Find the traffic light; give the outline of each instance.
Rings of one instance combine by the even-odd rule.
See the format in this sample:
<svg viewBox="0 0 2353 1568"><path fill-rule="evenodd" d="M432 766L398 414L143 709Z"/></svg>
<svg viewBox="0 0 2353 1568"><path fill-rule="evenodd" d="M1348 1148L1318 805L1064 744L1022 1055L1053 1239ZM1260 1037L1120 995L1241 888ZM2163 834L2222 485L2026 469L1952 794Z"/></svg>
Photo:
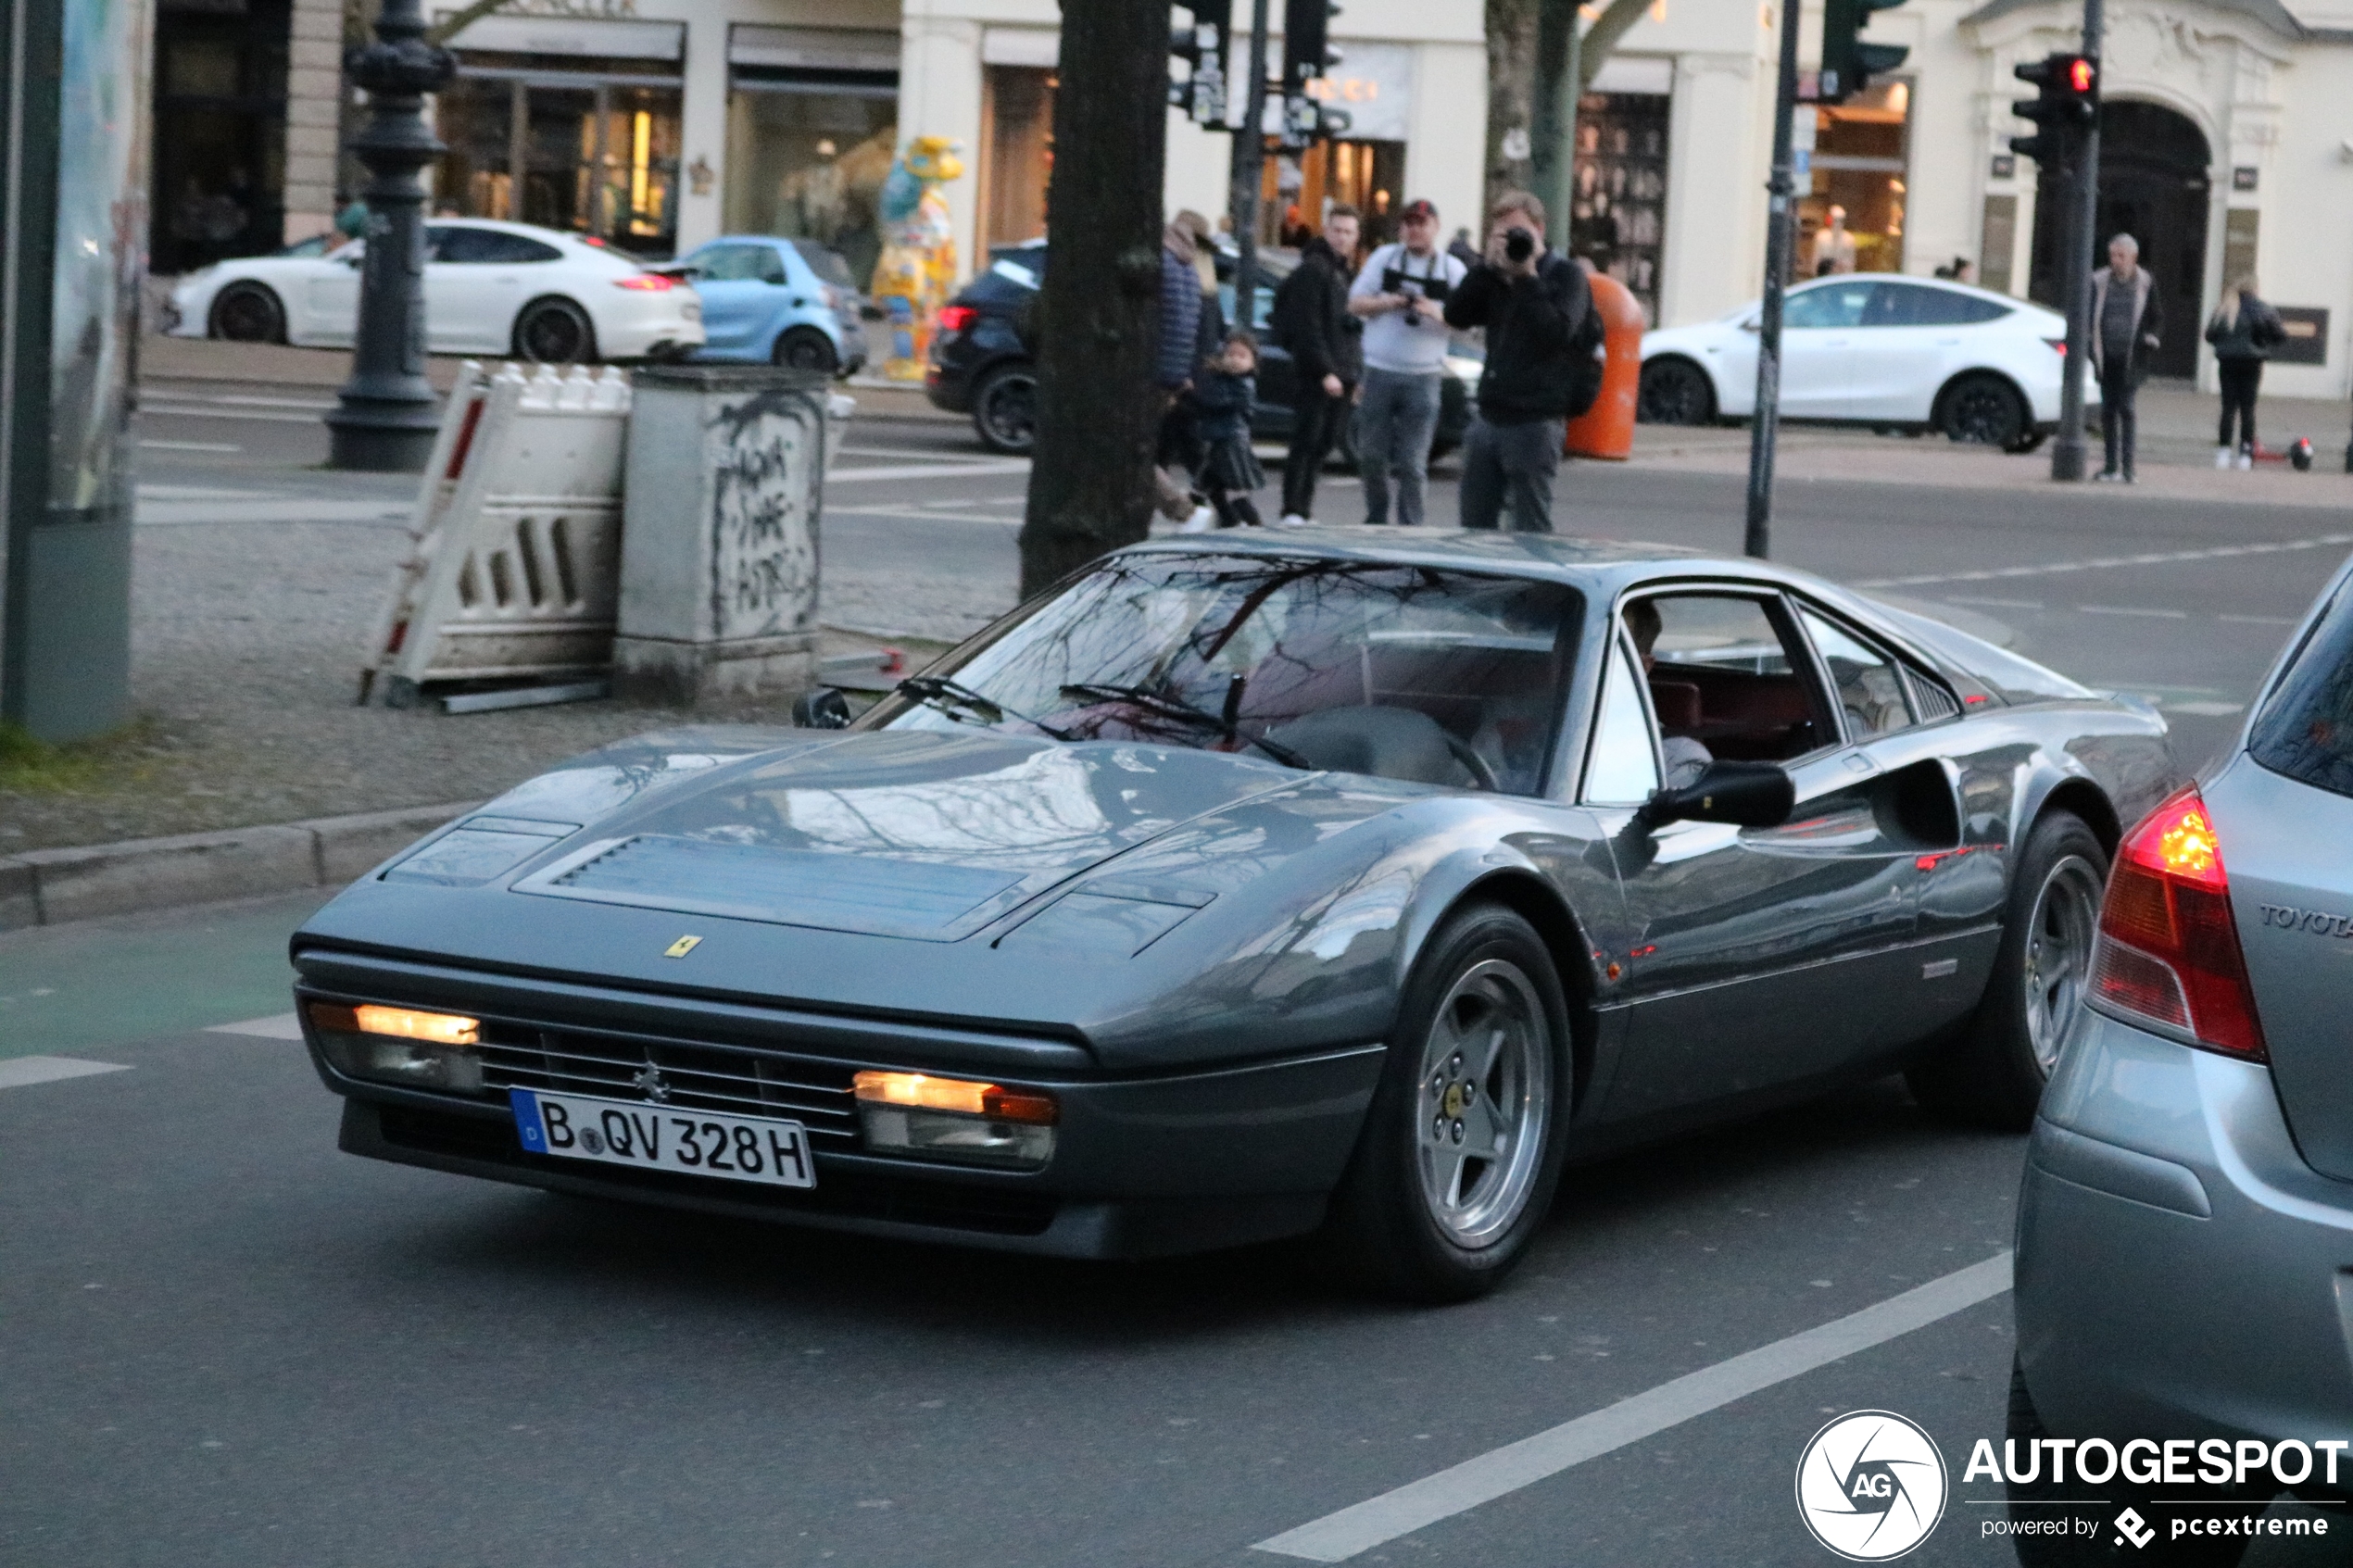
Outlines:
<svg viewBox="0 0 2353 1568"><path fill-rule="evenodd" d="M1179 0L1172 6L1171 56L1188 62L1190 72L1185 81L1170 80L1169 104L1183 109L1198 125L1224 127L1227 115L1227 68L1232 0Z"/></svg>
<svg viewBox="0 0 2353 1568"><path fill-rule="evenodd" d="M2037 85L2036 99L2013 101L2013 113L2041 128L2033 136L2010 138L2009 145L2015 153L2033 159L2048 170L2058 171L2069 158L2076 134L2090 128L2097 119L2098 63L2089 56L2056 54L2014 67L2016 78Z"/></svg>
<svg viewBox="0 0 2353 1568"><path fill-rule="evenodd" d="M1286 97L1303 95L1306 82L1327 75L1330 67L1340 62L1341 56L1328 45L1328 20L1340 13L1341 7L1328 0L1286 0L1283 73L1283 85Z"/></svg>
<svg viewBox="0 0 2353 1568"><path fill-rule="evenodd" d="M1857 36L1874 12L1902 5L1905 0L1826 0L1818 97L1818 102L1836 104L1865 89L1872 76L1886 74L1902 65L1909 54L1906 46L1862 42Z"/></svg>

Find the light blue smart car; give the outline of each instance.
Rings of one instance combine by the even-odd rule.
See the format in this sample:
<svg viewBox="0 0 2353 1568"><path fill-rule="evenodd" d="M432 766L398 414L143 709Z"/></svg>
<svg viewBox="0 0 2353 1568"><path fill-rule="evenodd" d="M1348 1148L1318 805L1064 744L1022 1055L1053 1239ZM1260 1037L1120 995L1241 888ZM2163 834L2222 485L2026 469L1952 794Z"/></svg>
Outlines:
<svg viewBox="0 0 2353 1568"><path fill-rule="evenodd" d="M756 361L846 376L862 369L868 356L861 316L861 296L843 257L814 241L761 235L726 235L708 242L679 260L678 270L692 269L692 283L702 303L706 345L692 357L698 361Z"/></svg>

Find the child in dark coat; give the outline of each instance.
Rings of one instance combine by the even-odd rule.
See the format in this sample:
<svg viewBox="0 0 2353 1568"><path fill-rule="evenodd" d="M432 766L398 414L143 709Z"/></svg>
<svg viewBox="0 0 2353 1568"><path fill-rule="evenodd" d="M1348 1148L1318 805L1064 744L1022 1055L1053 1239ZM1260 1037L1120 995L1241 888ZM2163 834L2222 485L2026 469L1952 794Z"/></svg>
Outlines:
<svg viewBox="0 0 2353 1568"><path fill-rule="evenodd" d="M1265 481L1251 445L1250 417L1254 398L1254 375L1257 360L1255 337L1246 330L1228 332L1218 356L1205 364L1190 395L1195 409L1195 434L1202 458L1195 477L1196 488L1214 512L1217 527L1264 526L1251 494ZM1203 521L1188 521L1183 532L1207 532Z"/></svg>

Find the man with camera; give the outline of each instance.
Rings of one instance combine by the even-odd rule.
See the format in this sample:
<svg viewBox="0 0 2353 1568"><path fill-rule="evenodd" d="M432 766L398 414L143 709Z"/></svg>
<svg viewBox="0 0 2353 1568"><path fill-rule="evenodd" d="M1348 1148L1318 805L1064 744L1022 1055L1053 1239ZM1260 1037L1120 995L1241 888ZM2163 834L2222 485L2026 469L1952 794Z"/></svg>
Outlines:
<svg viewBox="0 0 2353 1568"><path fill-rule="evenodd" d="M1513 532L1550 532L1554 483L1562 455L1567 420L1577 406L1592 369L1592 294L1583 268L1544 246L1544 206L1531 194L1510 191L1494 205L1484 257L1453 292L1442 312L1448 325L1486 328L1486 361L1478 390L1479 411L1466 438L1459 519L1465 528L1495 530L1506 510Z"/></svg>
<svg viewBox="0 0 2353 1568"><path fill-rule="evenodd" d="M1355 433L1368 525L1389 521L1390 481L1396 481L1398 521L1411 527L1424 524L1428 456L1441 414L1441 395L1449 340L1442 307L1466 276L1466 264L1438 248L1439 215L1432 203L1417 198L1401 212L1402 240L1377 247L1351 286L1347 308L1365 322L1362 345L1365 368Z"/></svg>

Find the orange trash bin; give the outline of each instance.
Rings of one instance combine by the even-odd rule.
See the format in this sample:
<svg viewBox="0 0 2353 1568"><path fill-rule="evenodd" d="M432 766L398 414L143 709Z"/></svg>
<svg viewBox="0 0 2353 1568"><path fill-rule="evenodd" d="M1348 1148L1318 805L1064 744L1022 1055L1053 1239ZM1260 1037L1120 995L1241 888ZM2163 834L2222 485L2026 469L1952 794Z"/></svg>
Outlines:
<svg viewBox="0 0 2353 1568"><path fill-rule="evenodd" d="M1567 424L1565 451L1568 456L1625 461L1630 456L1638 402L1642 340L1646 325L1642 308L1629 290L1607 275L1589 275L1593 307L1604 325L1604 367L1601 391L1592 409Z"/></svg>

